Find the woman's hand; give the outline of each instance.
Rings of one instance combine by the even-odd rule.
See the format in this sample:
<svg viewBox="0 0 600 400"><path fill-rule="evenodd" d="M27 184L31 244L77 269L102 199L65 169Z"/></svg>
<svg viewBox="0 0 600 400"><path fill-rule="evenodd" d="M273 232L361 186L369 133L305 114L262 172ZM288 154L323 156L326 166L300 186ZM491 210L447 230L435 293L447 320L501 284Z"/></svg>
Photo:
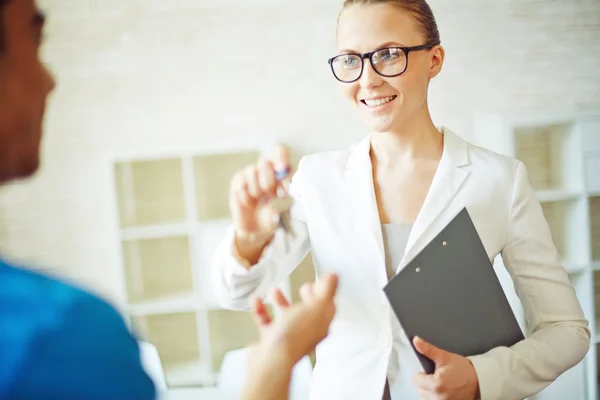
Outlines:
<svg viewBox="0 0 600 400"><path fill-rule="evenodd" d="M430 375L423 373L417 373L413 378L413 384L418 388L420 395L423 400L475 400L479 398L479 386L476 372L471 362L468 358L452 353L443 350L415 336L413 342L417 351L431 359L435 364L435 373Z"/></svg>
<svg viewBox="0 0 600 400"><path fill-rule="evenodd" d="M269 203L277 194L277 189L283 184L276 179L276 171L284 170L289 168L289 150L284 146L278 144L273 160L262 160L239 171L233 178L230 184L229 206L235 227L235 249L240 256L252 265L256 263L265 247L271 239L278 225L277 216ZM286 179L286 184L290 175Z"/></svg>

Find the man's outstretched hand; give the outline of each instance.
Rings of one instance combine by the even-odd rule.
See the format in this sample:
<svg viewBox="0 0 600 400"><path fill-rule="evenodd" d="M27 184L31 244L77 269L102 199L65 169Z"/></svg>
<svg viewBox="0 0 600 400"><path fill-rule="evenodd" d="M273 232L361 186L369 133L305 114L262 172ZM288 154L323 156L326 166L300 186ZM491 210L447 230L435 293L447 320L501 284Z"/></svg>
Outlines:
<svg viewBox="0 0 600 400"><path fill-rule="evenodd" d="M271 317L266 306L262 300L258 298L253 299L251 304L253 316L260 331L260 341L251 351L248 368L251 373L244 399L286 399L292 369L301 358L308 354L327 336L330 325L335 313L334 296L337 290L338 280L336 275L330 274L324 276L316 282L303 285L300 290L301 302L291 305L278 288L272 292L272 303L279 310L280 318L276 321Z"/></svg>
<svg viewBox="0 0 600 400"><path fill-rule="evenodd" d="M261 299L255 298L252 302L252 310L256 323L260 330L261 338L261 346L267 347L272 351L280 352L290 362L295 364L304 356L313 351L317 344L327 336L329 327L335 313L334 296L337 289L338 280L336 275L326 275L317 282L303 285L300 290L301 302L296 304L290 304L279 289L275 289L272 293L272 300L281 315L280 320L274 321L268 312L267 308Z"/></svg>

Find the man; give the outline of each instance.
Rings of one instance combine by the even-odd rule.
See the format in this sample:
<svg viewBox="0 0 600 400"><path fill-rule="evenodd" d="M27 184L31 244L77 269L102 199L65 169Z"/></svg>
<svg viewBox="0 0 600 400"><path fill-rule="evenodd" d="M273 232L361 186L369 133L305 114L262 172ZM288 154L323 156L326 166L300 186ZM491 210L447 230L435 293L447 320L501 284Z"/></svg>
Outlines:
<svg viewBox="0 0 600 400"><path fill-rule="evenodd" d="M149 399L155 396L154 386L142 368L136 339L128 331L121 317L111 306L86 292L40 275L13 267L0 259L0 399L94 399ZM0 183L30 177L39 167L39 152L46 99L56 84L39 59L44 17L37 9L33 0L0 0Z"/></svg>
<svg viewBox="0 0 600 400"><path fill-rule="evenodd" d="M137 342L116 310L104 301L80 289L32 272L12 266L0 259L0 399L103 399L118 400L153 399L156 395L154 386L142 367ZM52 78L39 59L44 17L36 7L34 0L0 0L0 184L29 177L37 171L45 103L55 84ZM328 277L311 289L310 285L304 290L303 303L291 306L276 292L276 304L282 309L283 317L279 323L273 323L265 312L264 304L258 299L255 303L254 312L262 332L262 339L253 352L251 369L254 376L247 389L247 399L283 399L287 397L287 386L292 367L299 358L310 351L325 336L333 314L333 298L337 282L336 277Z"/></svg>

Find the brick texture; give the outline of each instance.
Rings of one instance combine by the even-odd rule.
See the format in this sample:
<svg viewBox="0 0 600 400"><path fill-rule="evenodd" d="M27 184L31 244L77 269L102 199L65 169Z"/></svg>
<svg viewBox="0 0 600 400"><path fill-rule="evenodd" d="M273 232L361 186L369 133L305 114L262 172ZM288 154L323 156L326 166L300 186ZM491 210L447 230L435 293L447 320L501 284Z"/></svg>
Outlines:
<svg viewBox="0 0 600 400"><path fill-rule="evenodd" d="M49 17L44 57L57 76L59 85L51 100L46 125L43 170L34 180L2 189L0 246L6 254L56 271L120 302L122 293L116 211L111 162L117 156L170 153L185 149L207 150L232 147L239 143L267 144L282 139L300 153L340 147L355 141L365 134L365 128L341 97L325 60L335 53L335 22L341 1L298 1L98 0L40 0ZM570 110L574 113L600 109L600 2L593 0L431 0L448 56L443 73L432 83L430 101L434 120L469 138L472 118L480 112L551 109Z"/></svg>

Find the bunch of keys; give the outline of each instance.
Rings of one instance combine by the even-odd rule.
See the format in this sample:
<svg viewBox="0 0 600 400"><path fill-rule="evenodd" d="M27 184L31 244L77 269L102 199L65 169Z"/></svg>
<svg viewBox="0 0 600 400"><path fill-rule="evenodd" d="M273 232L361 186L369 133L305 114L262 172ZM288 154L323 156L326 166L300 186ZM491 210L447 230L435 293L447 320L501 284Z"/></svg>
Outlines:
<svg viewBox="0 0 600 400"><path fill-rule="evenodd" d="M293 202L293 198L287 193L286 181L291 171L290 166L284 168L276 171L275 176L278 183L277 188L277 196L271 200L271 206L277 215L279 228L283 230L285 235L284 238L285 251L289 253L289 236L294 237L295 234L292 227L290 213Z"/></svg>

